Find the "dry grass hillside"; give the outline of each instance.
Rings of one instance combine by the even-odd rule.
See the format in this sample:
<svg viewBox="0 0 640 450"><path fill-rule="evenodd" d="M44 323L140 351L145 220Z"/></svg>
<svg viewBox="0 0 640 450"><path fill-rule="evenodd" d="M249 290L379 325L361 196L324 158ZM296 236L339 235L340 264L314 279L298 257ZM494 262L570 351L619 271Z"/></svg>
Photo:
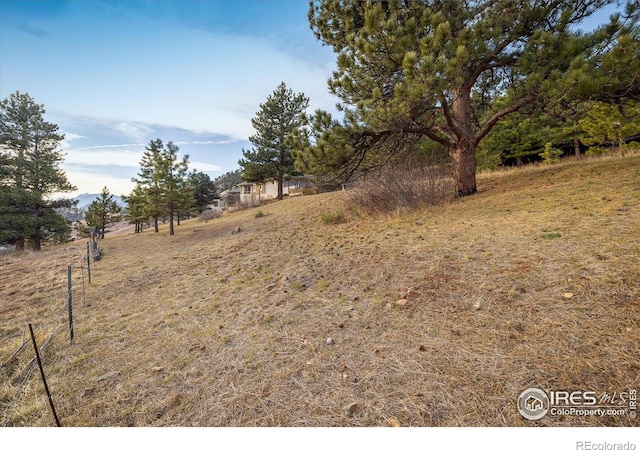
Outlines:
<svg viewBox="0 0 640 450"><path fill-rule="evenodd" d="M523 419L515 408L518 395L526 388L619 392L640 388L640 155L507 171L479 176L479 194L447 205L409 214L375 218L355 217L345 223L327 224L322 220L331 210L348 211L342 203L343 192L296 198L230 214L208 222L190 220L177 227L177 236L169 237L167 231L109 236L101 243L104 251L83 294L79 269L74 269L75 344L69 345L65 309L67 264L79 267L85 242L0 259L0 426L50 426L54 424L39 376L30 342L14 356L31 321L40 344L48 339L42 362L62 426L638 426L638 419L628 417L547 417L534 422Z"/></svg>

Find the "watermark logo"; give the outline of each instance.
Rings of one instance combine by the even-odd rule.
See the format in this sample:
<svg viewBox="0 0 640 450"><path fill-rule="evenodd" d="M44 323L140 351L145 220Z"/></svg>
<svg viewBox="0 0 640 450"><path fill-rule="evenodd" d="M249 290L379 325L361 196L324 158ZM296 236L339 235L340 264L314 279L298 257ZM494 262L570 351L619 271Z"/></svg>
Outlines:
<svg viewBox="0 0 640 450"><path fill-rule="evenodd" d="M576 441L576 450L636 450L636 444L629 441L624 443L612 442L602 442L580 441Z"/></svg>
<svg viewBox="0 0 640 450"><path fill-rule="evenodd" d="M595 416L599 417L610 416L627 416L632 419L637 418L637 393L635 389L619 392L603 392L599 393L589 390L577 390L573 391L553 390L548 392L535 388L530 388L523 391L518 397L517 406L521 415L528 420L538 420L547 415L554 416Z"/></svg>
<svg viewBox="0 0 640 450"><path fill-rule="evenodd" d="M540 419L546 415L549 409L550 403L547 394L542 390L535 388L529 388L522 392L518 398L518 410L523 417L529 420L536 420Z"/></svg>

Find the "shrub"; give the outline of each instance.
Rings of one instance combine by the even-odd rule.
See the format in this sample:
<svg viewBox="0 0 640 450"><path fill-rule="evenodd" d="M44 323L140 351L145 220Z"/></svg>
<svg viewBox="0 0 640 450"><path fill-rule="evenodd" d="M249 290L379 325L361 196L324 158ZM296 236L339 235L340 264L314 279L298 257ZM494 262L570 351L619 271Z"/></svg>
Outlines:
<svg viewBox="0 0 640 450"><path fill-rule="evenodd" d="M221 212L208 209L204 211L198 216L198 220L207 222L207 221L218 218L222 216Z"/></svg>
<svg viewBox="0 0 640 450"><path fill-rule="evenodd" d="M542 234L542 238L545 239L549 239L547 240L559 238L562 236L559 232L553 230L545 229L541 229Z"/></svg>
<svg viewBox="0 0 640 450"><path fill-rule="evenodd" d="M444 203L453 199L453 185L447 165L442 161L420 158L407 158L403 161L389 165L373 173L367 174L367 177L357 182L353 188L348 191L346 198L349 209L370 214L390 214L406 212Z"/></svg>
<svg viewBox="0 0 640 450"><path fill-rule="evenodd" d="M547 142L545 145L544 151L538 154L543 158L543 163L547 164L551 164L559 162L563 152L553 147L551 143Z"/></svg>
<svg viewBox="0 0 640 450"><path fill-rule="evenodd" d="M344 212L340 210L334 209L329 210L325 211L321 214L321 219L326 225L335 224L345 223L347 221Z"/></svg>

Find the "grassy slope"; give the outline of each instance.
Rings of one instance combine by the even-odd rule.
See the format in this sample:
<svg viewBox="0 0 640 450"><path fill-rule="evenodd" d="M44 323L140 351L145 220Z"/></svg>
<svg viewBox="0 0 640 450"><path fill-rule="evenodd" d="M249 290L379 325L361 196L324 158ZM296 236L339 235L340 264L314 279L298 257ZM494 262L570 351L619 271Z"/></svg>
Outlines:
<svg viewBox="0 0 640 450"><path fill-rule="evenodd" d="M534 423L522 419L516 409L516 397L526 388L620 391L639 387L640 319L640 156L493 173L479 178L480 193L450 205L402 216L324 225L320 214L340 205L342 193L295 198L261 207L264 217L256 218L257 209L237 212L206 223L191 220L177 228L177 236L169 237L166 230L104 239L105 258L99 262L83 303L80 289L75 289L76 344L69 346L64 309L66 264L78 265L84 244L74 244L35 255L0 259L0 364L18 347L28 320L41 327L37 338L42 343L56 323L61 325L45 352L45 368L63 426L365 426L638 425L630 418L546 418ZM29 348L0 370L0 425L52 425L52 420L36 372L26 382L22 368L32 353Z"/></svg>

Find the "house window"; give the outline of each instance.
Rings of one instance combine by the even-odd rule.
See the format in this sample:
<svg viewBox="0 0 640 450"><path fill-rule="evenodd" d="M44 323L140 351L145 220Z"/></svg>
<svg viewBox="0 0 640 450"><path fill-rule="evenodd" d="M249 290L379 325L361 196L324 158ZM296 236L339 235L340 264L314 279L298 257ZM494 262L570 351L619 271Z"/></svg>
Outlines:
<svg viewBox="0 0 640 450"><path fill-rule="evenodd" d="M251 194L251 186L249 185L244 185L243 188L243 193L244 195L248 195Z"/></svg>

